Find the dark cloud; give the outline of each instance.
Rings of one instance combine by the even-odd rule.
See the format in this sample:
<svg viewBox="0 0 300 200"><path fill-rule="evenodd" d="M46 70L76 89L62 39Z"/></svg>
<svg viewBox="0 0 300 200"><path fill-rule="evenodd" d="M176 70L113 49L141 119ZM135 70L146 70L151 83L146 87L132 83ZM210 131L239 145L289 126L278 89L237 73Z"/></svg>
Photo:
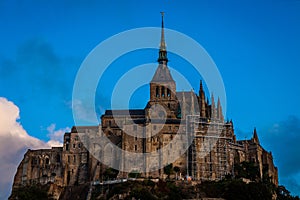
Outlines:
<svg viewBox="0 0 300 200"><path fill-rule="evenodd" d="M281 175L286 176L294 175L295 174L300 173L300 156L299 152L300 148L299 149L300 139L300 120L295 116L290 116L289 118L280 122L274 124L270 127L266 129L263 133L262 137L264 142L269 148L273 153L276 161L277 161Z"/></svg>
<svg viewBox="0 0 300 200"><path fill-rule="evenodd" d="M43 40L41 39L31 39L26 42L22 45L20 46L17 52L17 62L23 64L28 65L31 69L34 68L38 69L42 67L45 68L51 67L47 70L51 71L55 71L58 66L59 62L59 58L55 55L53 48Z"/></svg>
<svg viewBox="0 0 300 200"><path fill-rule="evenodd" d="M22 74L23 81L28 83L33 87L31 87L34 92L38 92L42 90L56 95L63 94L67 93L67 87L64 81L63 77L65 77L65 72L63 67L61 58L58 57L54 51L54 49L48 43L41 39L32 39L20 46L17 52L16 63L18 67L18 71Z"/></svg>
<svg viewBox="0 0 300 200"><path fill-rule="evenodd" d="M1 58L0 65L0 75L1 79L6 78L8 78L13 75L14 72L17 68L15 62L14 62L11 60L3 58L2 60Z"/></svg>
<svg viewBox="0 0 300 200"><path fill-rule="evenodd" d="M293 190L293 192L300 195L300 180L295 177L300 177L300 152L299 154L300 146L300 119L295 116L291 116L286 119L272 125L259 133L263 145L267 150L272 151L275 163L278 167L279 173L280 183L286 185L288 189Z"/></svg>
<svg viewBox="0 0 300 200"><path fill-rule="evenodd" d="M22 97L26 96L29 99L36 96L40 97L40 94L47 94L47 98L58 97L68 100L71 98L72 84L72 80L74 77L70 69L75 68L72 66L78 67L78 64L74 64L75 61L81 63L77 60L62 57L57 54L52 46L43 39L37 38L29 40L19 46L17 50L15 59L0 58L0 77L11 89L16 91Z"/></svg>

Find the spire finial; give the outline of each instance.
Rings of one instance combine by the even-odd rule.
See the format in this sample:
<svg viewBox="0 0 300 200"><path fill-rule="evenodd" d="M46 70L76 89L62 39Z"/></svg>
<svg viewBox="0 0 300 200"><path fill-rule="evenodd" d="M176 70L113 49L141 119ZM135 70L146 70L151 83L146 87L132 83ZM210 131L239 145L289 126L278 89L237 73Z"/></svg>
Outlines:
<svg viewBox="0 0 300 200"><path fill-rule="evenodd" d="M159 55L158 62L162 64L163 62L164 64L163 60L164 62L165 60L165 65L168 61L167 56L166 45L165 41L164 28L164 12L161 12L162 19L161 32L161 37L160 46Z"/></svg>
<svg viewBox="0 0 300 200"><path fill-rule="evenodd" d="M160 46L160 50L166 50L165 40L164 33L164 12L161 12L162 19L161 32L161 39Z"/></svg>

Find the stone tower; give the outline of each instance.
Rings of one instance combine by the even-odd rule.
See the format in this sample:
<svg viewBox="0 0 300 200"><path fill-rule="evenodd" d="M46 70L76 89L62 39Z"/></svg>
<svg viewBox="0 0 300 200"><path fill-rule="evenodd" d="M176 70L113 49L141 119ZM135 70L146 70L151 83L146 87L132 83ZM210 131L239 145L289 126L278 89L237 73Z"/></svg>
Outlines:
<svg viewBox="0 0 300 200"><path fill-rule="evenodd" d="M148 117L155 118L176 118L178 107L178 102L176 98L176 84L172 77L169 69L167 65L168 63L167 53L165 40L164 29L164 13L162 12L161 38L159 52L158 62L158 66L154 75L150 83L150 99L147 106L148 109L153 108L158 112L154 114L152 109L151 116Z"/></svg>

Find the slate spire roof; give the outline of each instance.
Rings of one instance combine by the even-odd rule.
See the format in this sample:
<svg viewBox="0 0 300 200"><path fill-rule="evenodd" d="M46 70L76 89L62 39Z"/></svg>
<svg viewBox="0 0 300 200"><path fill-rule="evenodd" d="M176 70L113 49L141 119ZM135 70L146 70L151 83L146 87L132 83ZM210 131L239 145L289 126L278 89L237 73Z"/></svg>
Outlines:
<svg viewBox="0 0 300 200"><path fill-rule="evenodd" d="M161 12L162 18L161 37L158 62L159 64L159 65L153 77L151 82L167 82L171 81L174 82L169 69L167 66L167 62L168 62L166 46L165 40L164 27L164 12Z"/></svg>

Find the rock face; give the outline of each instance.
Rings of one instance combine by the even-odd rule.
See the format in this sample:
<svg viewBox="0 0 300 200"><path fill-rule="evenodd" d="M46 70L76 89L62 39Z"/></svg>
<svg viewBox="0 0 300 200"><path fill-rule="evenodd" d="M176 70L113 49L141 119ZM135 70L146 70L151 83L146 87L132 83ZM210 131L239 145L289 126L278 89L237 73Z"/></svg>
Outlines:
<svg viewBox="0 0 300 200"><path fill-rule="evenodd" d="M26 152L22 161L18 167L17 172L14 179L14 187L17 187L18 185L31 184L46 184L49 182L61 182L61 178L63 173L63 164L62 157L63 147L54 147L51 149L29 150Z"/></svg>
<svg viewBox="0 0 300 200"><path fill-rule="evenodd" d="M235 176L234 166L243 162L252 162L258 169L259 179L267 177L276 185L278 184L277 168L274 166L272 154L264 149L260 144L256 130L253 133L253 139L237 141L232 121L224 121L220 99L216 104L213 95L209 104L201 81L198 95L193 91L188 92L176 91L176 83L173 79L167 64L168 60L163 30L162 35L161 47L159 51L158 67L150 84L150 98L144 109L134 110L106 110L101 117L101 124L97 126L77 126L72 128L71 132L65 133L63 147L37 150L28 150L19 166L14 179L13 189L26 185L50 183L54 185L49 192L57 198L61 195L61 188L84 185L96 181L101 181L111 175L108 169L113 168L118 169L117 177L126 178L129 172L139 172L143 177L164 178L164 166L172 163L179 178L189 176L194 180L220 180L229 175Z"/></svg>

